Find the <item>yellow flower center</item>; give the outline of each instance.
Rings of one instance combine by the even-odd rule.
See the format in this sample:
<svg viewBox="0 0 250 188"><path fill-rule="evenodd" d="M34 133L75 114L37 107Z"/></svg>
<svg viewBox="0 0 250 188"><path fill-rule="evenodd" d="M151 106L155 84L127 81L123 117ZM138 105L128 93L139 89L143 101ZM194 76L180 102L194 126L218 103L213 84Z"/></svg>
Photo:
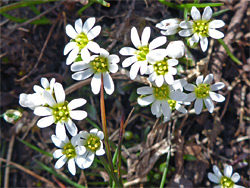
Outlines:
<svg viewBox="0 0 250 188"><path fill-rule="evenodd" d="M172 110L175 110L176 102L175 100L168 100L169 105Z"/></svg>
<svg viewBox="0 0 250 188"><path fill-rule="evenodd" d="M209 22L208 22L204 20L196 20L193 25L194 34L195 33L196 33L203 36L207 36L208 34L208 28Z"/></svg>
<svg viewBox="0 0 250 188"><path fill-rule="evenodd" d="M86 146L84 146L94 152L99 149L101 144L100 142L101 142L99 137L91 134L86 141Z"/></svg>
<svg viewBox="0 0 250 188"><path fill-rule="evenodd" d="M232 178L230 178L223 176L220 181L220 183L222 187L223 188L232 188L234 186L234 182L230 179Z"/></svg>
<svg viewBox="0 0 250 188"><path fill-rule="evenodd" d="M77 43L76 44L79 48L79 50L83 49L88 43L89 41L86 34L82 32L83 33L78 34L75 39L71 40Z"/></svg>
<svg viewBox="0 0 250 188"><path fill-rule="evenodd" d="M104 73L102 72L107 72L109 69L109 65L108 61L106 57L102 57L101 56L97 57L92 61L90 63L91 66L94 72L94 73L99 72Z"/></svg>
<svg viewBox="0 0 250 188"><path fill-rule="evenodd" d="M76 153L75 148L71 143L70 141L69 143L65 144L63 148L63 152L62 152L68 159L75 158L77 154Z"/></svg>
<svg viewBox="0 0 250 188"><path fill-rule="evenodd" d="M53 114L56 120L55 124L56 123L60 121L63 122L65 122L69 117L68 101L67 103L65 100L65 102L61 104L57 104L57 106L54 106L53 109Z"/></svg>
<svg viewBox="0 0 250 188"><path fill-rule="evenodd" d="M203 99L209 96L210 86L209 84L199 84L195 89L195 94L197 98Z"/></svg>
<svg viewBox="0 0 250 188"><path fill-rule="evenodd" d="M145 61L146 60L146 56L149 52L149 48L147 44L146 46L139 46L137 51L135 53L137 56L137 60L140 61Z"/></svg>
<svg viewBox="0 0 250 188"><path fill-rule="evenodd" d="M160 87L152 87L154 88L153 93L156 99L160 100L164 100L168 99L170 94L170 90L168 86L167 85L163 85Z"/></svg>
<svg viewBox="0 0 250 188"><path fill-rule="evenodd" d="M168 73L168 65L167 60L169 59L165 58L161 61L159 61L154 64L153 67L157 75L166 75L164 74Z"/></svg>

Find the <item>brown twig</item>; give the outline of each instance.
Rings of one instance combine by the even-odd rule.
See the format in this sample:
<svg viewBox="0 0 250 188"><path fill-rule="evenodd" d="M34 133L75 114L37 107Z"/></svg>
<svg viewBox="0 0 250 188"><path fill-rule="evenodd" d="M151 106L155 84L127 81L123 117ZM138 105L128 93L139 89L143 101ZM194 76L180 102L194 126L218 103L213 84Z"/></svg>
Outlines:
<svg viewBox="0 0 250 188"><path fill-rule="evenodd" d="M6 160L7 159L0 158L0 161L2 161L8 164L12 165L22 171L40 180L41 181L42 181L48 184L49 186L54 187L55 187L53 183L45 178L36 174L30 170L29 170L18 164L14 162Z"/></svg>

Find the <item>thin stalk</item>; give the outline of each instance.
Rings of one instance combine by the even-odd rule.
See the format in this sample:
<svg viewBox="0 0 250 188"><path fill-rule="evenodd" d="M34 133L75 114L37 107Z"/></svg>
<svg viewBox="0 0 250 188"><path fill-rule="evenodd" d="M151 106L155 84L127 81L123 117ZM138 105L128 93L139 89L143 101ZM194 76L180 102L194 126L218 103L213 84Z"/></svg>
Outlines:
<svg viewBox="0 0 250 188"><path fill-rule="evenodd" d="M160 186L160 188L164 188L164 186L167 174L168 170L169 163L171 150L171 144L167 155L166 164L166 166L165 166L162 178Z"/></svg>
<svg viewBox="0 0 250 188"><path fill-rule="evenodd" d="M106 120L105 105L104 100L104 96L103 79L103 73L101 76L101 83L100 100L101 114L102 126L104 134L104 138L106 153L107 153L108 163L110 168L111 174L110 174L118 187L122 187L121 183L118 180L115 174L114 173L114 169L112 161L111 153L110 148L108 137L107 131Z"/></svg>
<svg viewBox="0 0 250 188"><path fill-rule="evenodd" d="M90 2L86 5L84 6L79 10L78 10L77 14L80 15L81 15L81 13L93 4L96 2L92 1Z"/></svg>
<svg viewBox="0 0 250 188"><path fill-rule="evenodd" d="M223 40L224 39L218 39L219 43L223 46L226 51L226 52L228 55L233 61L239 65L242 65L242 62L234 56L228 47Z"/></svg>
<svg viewBox="0 0 250 188"><path fill-rule="evenodd" d="M117 166L118 170L118 178L120 182L122 182L121 173L121 152L122 142L124 131L124 115L123 115L121 120L120 127L120 132L118 144L118 162Z"/></svg>

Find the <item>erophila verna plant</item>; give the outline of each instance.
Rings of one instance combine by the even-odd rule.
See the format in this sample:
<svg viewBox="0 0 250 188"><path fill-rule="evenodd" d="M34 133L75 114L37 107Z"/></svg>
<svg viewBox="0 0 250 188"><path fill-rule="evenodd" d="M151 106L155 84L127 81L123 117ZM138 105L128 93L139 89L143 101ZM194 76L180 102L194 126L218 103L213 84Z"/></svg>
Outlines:
<svg viewBox="0 0 250 188"><path fill-rule="evenodd" d="M105 107L105 99L116 92L116 83L112 80L112 75L129 67L129 78L134 81L142 76L148 81L136 89L138 96L137 101L140 109L149 109L154 117L164 123L180 116L192 114L200 114L207 111L213 113L218 102L225 102L225 97L220 90L226 90L225 85L222 81L214 83L213 74L209 73L203 74L199 71L194 78L187 78L184 73L180 71L180 65L186 62L189 49L200 45L199 54L207 51L209 44L209 38L220 39L224 37L223 33L217 29L221 28L226 24L221 20L214 19L212 8L207 5L203 10L202 16L197 7L193 6L186 13L190 15L184 19L176 18L165 19L156 24L155 28L147 26L143 28L132 27L130 33L131 45L119 48L119 54L109 52L94 40L101 34L101 27L96 18L91 17L84 20L80 18L75 21L74 26L68 24L65 29L66 35L70 38L64 49L63 54L67 55L66 62L72 72L72 79L78 81L91 78L90 85L94 97L100 93L100 108L102 128L93 128L89 130L79 130L77 123L86 119L88 112L85 108L87 101L83 98L68 100L65 93L62 83L58 83L55 78L49 79L41 77L41 86L34 85L34 93L30 94L20 93L19 101L20 105L31 109L35 115L41 116L37 122L38 128L45 128L51 126L55 129L55 134L51 135L51 140L57 148L52 152L55 159L55 169L61 169L66 163L69 172L73 175L79 175L78 169L89 169L95 160L102 164L110 178L110 187L123 187L125 181L120 167L121 163L121 142L127 122L121 121L121 131L118 146L112 144L112 148L116 148L115 155L111 154L111 144L107 130L106 118ZM208 172L208 179L218 185L214 187L232 188L243 187L235 184L240 180L240 175L233 172L232 166L226 165L223 175L217 166L213 164L213 173ZM156 27L159 35L153 40L151 34ZM165 186L166 172L162 177L160 188ZM169 42L168 35L176 35L180 35ZM168 165L171 149L167 159ZM185 40L179 37L189 37ZM120 64L120 53L122 60ZM104 92L109 95L104 96Z"/></svg>

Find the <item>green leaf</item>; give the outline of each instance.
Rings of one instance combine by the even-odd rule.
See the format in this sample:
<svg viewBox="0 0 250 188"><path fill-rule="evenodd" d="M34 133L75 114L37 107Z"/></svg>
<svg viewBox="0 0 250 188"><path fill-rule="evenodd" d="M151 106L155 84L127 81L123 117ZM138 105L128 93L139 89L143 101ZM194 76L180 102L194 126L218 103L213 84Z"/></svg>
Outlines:
<svg viewBox="0 0 250 188"><path fill-rule="evenodd" d="M193 161L197 160L195 156L189 154L185 154L183 157L183 159L189 161Z"/></svg>
<svg viewBox="0 0 250 188"><path fill-rule="evenodd" d="M45 151L27 142L19 138L17 139L24 144L32 149L41 153L50 157L54 157L53 156L52 154Z"/></svg>
<svg viewBox="0 0 250 188"><path fill-rule="evenodd" d="M99 130L101 130L99 126L91 120L90 119L86 117L85 120L89 122L88 123L92 124L91 125Z"/></svg>
<svg viewBox="0 0 250 188"><path fill-rule="evenodd" d="M49 172L49 173L54 175L60 179L75 187L80 188L85 188L85 186L81 185L80 185L77 183L69 179L64 177L59 174L53 169L49 167L41 162L34 159L36 163L37 163L45 170Z"/></svg>
<svg viewBox="0 0 250 188"><path fill-rule="evenodd" d="M225 13L226 12L230 10L231 9L225 9L218 11L214 13L213 13L212 17L215 17Z"/></svg>
<svg viewBox="0 0 250 188"><path fill-rule="evenodd" d="M86 5L82 7L82 8L78 10L77 14L80 15L81 15L81 13L93 4L96 2L92 1L90 2Z"/></svg>

